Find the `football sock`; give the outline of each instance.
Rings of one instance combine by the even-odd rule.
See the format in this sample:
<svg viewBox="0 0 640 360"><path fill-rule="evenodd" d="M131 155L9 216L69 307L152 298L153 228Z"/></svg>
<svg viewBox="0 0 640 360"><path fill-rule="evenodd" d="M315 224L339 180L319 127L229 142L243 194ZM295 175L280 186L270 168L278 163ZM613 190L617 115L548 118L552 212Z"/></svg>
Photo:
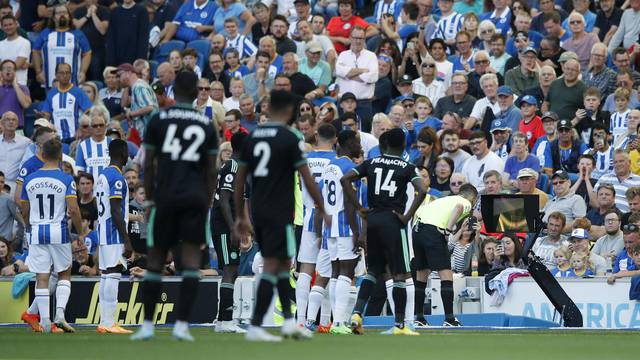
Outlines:
<svg viewBox="0 0 640 360"><path fill-rule="evenodd" d="M330 300L331 309L335 317L336 296L335 288L337 280L338 279L332 278L329 281L328 288L328 292Z"/></svg>
<svg viewBox="0 0 640 360"><path fill-rule="evenodd" d="M454 318L453 313L453 300L454 294L453 285L453 281L447 280L441 280L441 297L443 305L445 315L445 319L449 320Z"/></svg>
<svg viewBox="0 0 640 360"><path fill-rule="evenodd" d="M315 323L317 315L323 301L324 297L326 293L326 289L319 286L314 285L311 289L309 294L309 298L307 312L307 322Z"/></svg>
<svg viewBox="0 0 640 360"><path fill-rule="evenodd" d="M394 283L392 279L388 279L390 280L385 281L385 285L387 297L387 300L390 308L393 314L395 314L395 304L393 296L393 285Z"/></svg>
<svg viewBox="0 0 640 360"><path fill-rule="evenodd" d="M234 284L228 283L221 283L220 288L220 299L218 315L218 321L231 321L233 314L233 304Z"/></svg>
<svg viewBox="0 0 640 360"><path fill-rule="evenodd" d="M311 279L312 279L310 275L302 272L300 272L297 279L295 293L296 298L297 314L297 320L298 324L303 324L305 320L309 299L310 295Z"/></svg>
<svg viewBox="0 0 640 360"><path fill-rule="evenodd" d="M44 289L36 288L34 294L35 292L35 302L37 303L38 311L40 315L41 324L43 320L50 320L50 298L49 289Z"/></svg>
<svg viewBox="0 0 640 360"><path fill-rule="evenodd" d="M30 314L38 314L38 307L37 303L34 298L34 301L32 302L27 310L27 313Z"/></svg>
<svg viewBox="0 0 640 360"><path fill-rule="evenodd" d="M323 295L321 307L320 320L320 325L327 327L331 322L331 313L332 313L329 294L328 291L325 290Z"/></svg>
<svg viewBox="0 0 640 360"><path fill-rule="evenodd" d="M414 319L415 309L415 289L413 279L408 279L405 281L406 287L406 295L405 318L405 322L412 324Z"/></svg>
<svg viewBox="0 0 640 360"><path fill-rule="evenodd" d="M363 277L357 297L356 304L354 308L354 313L362 314L366 305L369 300L372 291L376 283L376 277L368 274Z"/></svg>
<svg viewBox="0 0 640 360"><path fill-rule="evenodd" d="M180 300L177 319L183 321L187 322L197 295L200 276L200 272L197 270L185 270L181 273L183 277L180 292Z"/></svg>
<svg viewBox="0 0 640 360"><path fill-rule="evenodd" d="M251 321L251 325L256 326L261 326L266 312L267 312L268 308L271 303L274 291L274 287L277 282L277 278L274 274L262 273L259 278L256 294L256 301L254 309L254 313Z"/></svg>
<svg viewBox="0 0 640 360"><path fill-rule="evenodd" d="M100 321L100 325L104 325L105 314L104 311L104 305L102 304L105 304L104 291L106 282L106 278L105 274L102 274L100 279L99 286L99 298L98 296L99 303Z"/></svg>
<svg viewBox="0 0 640 360"><path fill-rule="evenodd" d="M426 282L418 281L417 280L414 282L415 292L415 306L416 312L415 310L417 320L424 320L424 308L426 293Z"/></svg>
<svg viewBox="0 0 640 360"><path fill-rule="evenodd" d="M395 325L400 328L404 327L405 310L407 299L406 284L403 280L399 282L394 282L393 287L393 297L395 305L395 309L394 313L395 317Z"/></svg>
<svg viewBox="0 0 640 360"><path fill-rule="evenodd" d="M55 320L65 320L65 310L70 296L71 290L71 284L69 280L59 280L57 284L56 293L56 309Z"/></svg>
<svg viewBox="0 0 640 360"><path fill-rule="evenodd" d="M101 324L106 327L112 327L115 323L115 314L117 307L117 303L118 287L121 276L121 273L109 273L104 275L103 297L100 304L101 310L101 314L104 318L101 317Z"/></svg>
<svg viewBox="0 0 640 360"><path fill-rule="evenodd" d="M153 272L148 270L145 274L144 279L142 286L143 300L145 314L144 319L153 322L155 321L154 317L155 313L156 303L158 302L160 293L162 289L161 277L160 273Z"/></svg>
<svg viewBox="0 0 640 360"><path fill-rule="evenodd" d="M277 284L278 295L282 305L283 315L284 319L288 319L292 317L291 308L291 303L293 292L290 283L290 274L286 271L278 273Z"/></svg>
<svg viewBox="0 0 640 360"><path fill-rule="evenodd" d="M335 297L336 301L334 316L334 324L338 325L342 325L345 323L347 315L347 308L349 299L349 295L351 288L351 280L348 276L340 275L336 281L335 290L336 293Z"/></svg>

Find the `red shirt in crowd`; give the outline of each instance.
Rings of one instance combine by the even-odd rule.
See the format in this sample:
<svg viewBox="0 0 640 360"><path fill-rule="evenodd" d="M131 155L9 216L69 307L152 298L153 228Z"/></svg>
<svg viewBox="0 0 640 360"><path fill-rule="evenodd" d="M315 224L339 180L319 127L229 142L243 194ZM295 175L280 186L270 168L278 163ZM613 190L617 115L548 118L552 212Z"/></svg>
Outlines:
<svg viewBox="0 0 640 360"><path fill-rule="evenodd" d="M224 132L224 136L226 140L226 141L230 141L233 134L230 129L226 129ZM246 134L249 134L249 131L245 128L241 126L238 130L237 132L242 132Z"/></svg>
<svg viewBox="0 0 640 360"><path fill-rule="evenodd" d="M519 125L519 131L527 135L529 150L533 149L537 139L541 137L546 135L543 126L540 116L536 116L527 124L523 119Z"/></svg>
<svg viewBox="0 0 640 360"><path fill-rule="evenodd" d="M330 36L337 37L342 37L349 38L352 27L359 26L366 29L370 24L363 19L357 16L353 16L346 21L343 21L340 16L336 16L331 18L326 28ZM334 47L338 55L349 48L347 46L339 42L334 42Z"/></svg>

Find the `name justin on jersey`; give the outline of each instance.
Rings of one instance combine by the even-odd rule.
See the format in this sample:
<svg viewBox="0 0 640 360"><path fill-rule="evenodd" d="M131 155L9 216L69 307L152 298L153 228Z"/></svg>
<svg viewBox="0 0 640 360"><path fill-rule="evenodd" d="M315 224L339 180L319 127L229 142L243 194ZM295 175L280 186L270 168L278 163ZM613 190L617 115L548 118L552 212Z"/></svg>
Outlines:
<svg viewBox="0 0 640 360"><path fill-rule="evenodd" d="M205 124L210 124L211 120L205 116L201 114L194 111L189 110L177 109L168 109L170 110L160 112L159 116L161 120L171 119L194 120L198 121Z"/></svg>
<svg viewBox="0 0 640 360"><path fill-rule="evenodd" d="M43 189L47 189L59 194L63 192L65 190L58 185L60 184L50 182L46 180L42 180L35 183L30 184L28 188L28 192L32 192L36 190Z"/></svg>
<svg viewBox="0 0 640 360"><path fill-rule="evenodd" d="M407 166L408 164L407 162L401 159L388 158L384 157L375 157L377 158L373 158L371 163L374 164L380 163L382 164L399 166L403 168Z"/></svg>

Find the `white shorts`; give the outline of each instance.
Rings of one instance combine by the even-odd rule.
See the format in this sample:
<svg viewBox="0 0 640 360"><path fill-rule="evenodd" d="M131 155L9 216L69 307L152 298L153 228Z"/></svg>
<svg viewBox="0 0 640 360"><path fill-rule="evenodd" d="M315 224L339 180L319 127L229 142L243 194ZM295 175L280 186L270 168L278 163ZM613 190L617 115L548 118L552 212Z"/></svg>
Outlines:
<svg viewBox="0 0 640 360"><path fill-rule="evenodd" d="M103 271L116 266L121 265L126 269L127 265L126 260L123 255L124 249L124 244L112 244L108 245L99 245L98 251L99 257L98 263L99 265L99 269Z"/></svg>
<svg viewBox="0 0 640 360"><path fill-rule="evenodd" d="M328 240L328 245L331 261L342 260L351 260L357 258L358 254L353 252L354 246L352 237L337 237L331 238L331 236Z"/></svg>
<svg viewBox="0 0 640 360"><path fill-rule="evenodd" d="M49 274L52 270L56 273L64 271L70 268L72 264L72 255L71 246L70 242L65 244L49 244L45 245L41 244L29 244L29 251L26 262L30 272L37 273L45 273Z"/></svg>
<svg viewBox="0 0 640 360"><path fill-rule="evenodd" d="M316 270L319 276L326 278L331 278L332 274L332 270L331 261L329 253L327 249L320 249L318 255L316 266Z"/></svg>
<svg viewBox="0 0 640 360"><path fill-rule="evenodd" d="M299 252L297 258L297 263L302 263L315 264L318 257L319 249L319 244L316 238L316 234L312 232L307 231L303 231L301 237Z"/></svg>

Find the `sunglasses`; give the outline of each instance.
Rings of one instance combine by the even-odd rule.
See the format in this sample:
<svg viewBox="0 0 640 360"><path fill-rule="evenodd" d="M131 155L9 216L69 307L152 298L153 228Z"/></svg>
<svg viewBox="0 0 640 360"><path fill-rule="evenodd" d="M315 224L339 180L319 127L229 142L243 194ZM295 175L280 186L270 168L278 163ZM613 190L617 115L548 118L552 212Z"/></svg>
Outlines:
<svg viewBox="0 0 640 360"><path fill-rule="evenodd" d="M212 89L209 87L198 87L196 88L200 91L208 91Z"/></svg>
<svg viewBox="0 0 640 360"><path fill-rule="evenodd" d="M580 20L573 20L569 22L571 25L575 25L580 24L583 22Z"/></svg>
<svg viewBox="0 0 640 360"><path fill-rule="evenodd" d="M486 34L495 32L491 29L485 29L487 30L483 30L482 29L481 34Z"/></svg>
<svg viewBox="0 0 640 360"><path fill-rule="evenodd" d="M423 62L422 67L431 68L435 68L436 66L435 64L429 63L424 63Z"/></svg>
<svg viewBox="0 0 640 360"><path fill-rule="evenodd" d="M301 106L300 111L311 111L312 109L310 107L306 106L302 107Z"/></svg>
<svg viewBox="0 0 640 360"><path fill-rule="evenodd" d="M480 64L484 65L489 64L489 60L478 60L473 62L476 64Z"/></svg>
<svg viewBox="0 0 640 360"><path fill-rule="evenodd" d="M622 227L623 232L630 233L636 232L640 232L640 228L638 225L634 224L627 224Z"/></svg>
<svg viewBox="0 0 640 360"><path fill-rule="evenodd" d="M90 126L93 128L101 128L105 127L105 124L94 124Z"/></svg>
<svg viewBox="0 0 640 360"><path fill-rule="evenodd" d="M561 181L555 181L551 183L555 186L556 186L566 183L566 180L559 180Z"/></svg>
<svg viewBox="0 0 640 360"><path fill-rule="evenodd" d="M464 182L460 181L458 182L451 182L450 185L455 186L460 186L464 184Z"/></svg>
<svg viewBox="0 0 640 360"><path fill-rule="evenodd" d="M81 125L81 128L85 129L90 127L90 125L88 125L84 124L86 125Z"/></svg>
<svg viewBox="0 0 640 360"><path fill-rule="evenodd" d="M392 60L391 58L387 56L381 56L383 55L379 56L378 55L378 59L383 61L386 62L391 62Z"/></svg>

